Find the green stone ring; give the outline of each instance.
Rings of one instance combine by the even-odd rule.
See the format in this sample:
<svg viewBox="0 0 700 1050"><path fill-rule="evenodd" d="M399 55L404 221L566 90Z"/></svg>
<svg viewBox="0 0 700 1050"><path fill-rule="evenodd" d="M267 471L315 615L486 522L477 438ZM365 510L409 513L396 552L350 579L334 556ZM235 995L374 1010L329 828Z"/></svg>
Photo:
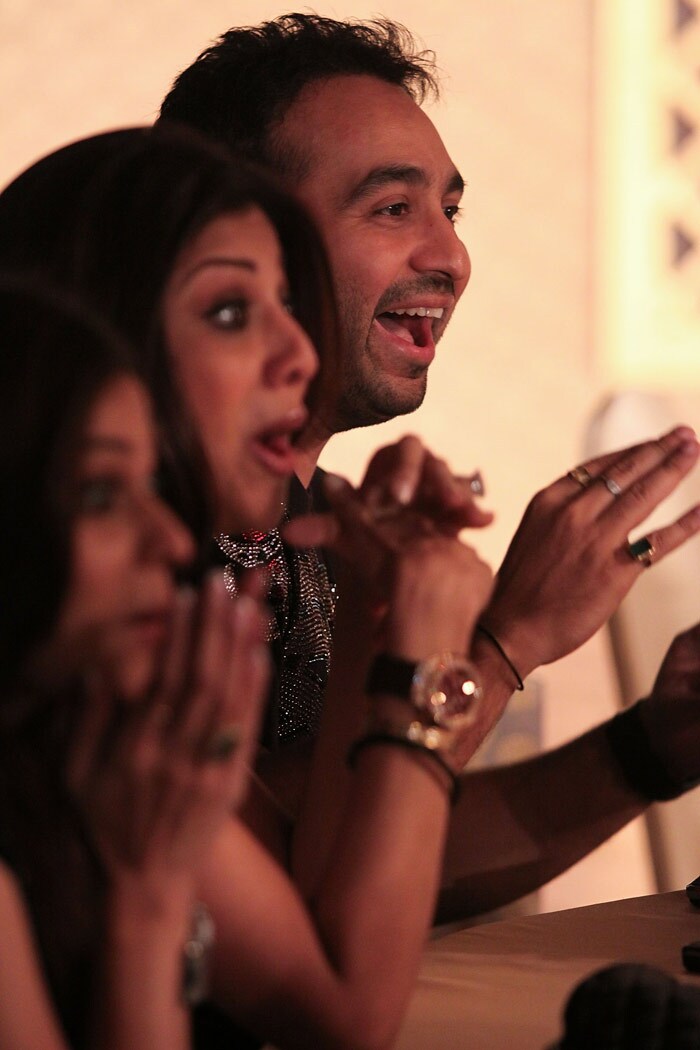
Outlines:
<svg viewBox="0 0 700 1050"><path fill-rule="evenodd" d="M207 744L205 750L205 759L212 761L226 761L236 751L242 740L241 727L233 722L213 735Z"/></svg>
<svg viewBox="0 0 700 1050"><path fill-rule="evenodd" d="M640 563L647 568L652 565L656 550L647 537L643 537L633 543L628 543L628 551L632 559Z"/></svg>

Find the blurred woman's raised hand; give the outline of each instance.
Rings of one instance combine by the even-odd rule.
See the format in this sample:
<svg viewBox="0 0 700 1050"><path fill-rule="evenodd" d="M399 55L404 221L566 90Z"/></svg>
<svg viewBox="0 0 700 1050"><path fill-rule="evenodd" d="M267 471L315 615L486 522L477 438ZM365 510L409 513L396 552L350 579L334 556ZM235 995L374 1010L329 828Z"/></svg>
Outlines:
<svg viewBox="0 0 700 1050"><path fill-rule="evenodd" d="M266 615L257 583L249 584L234 602L226 591L221 573L209 576L198 596L191 590L179 594L158 684L140 703L124 704L97 673L87 683L85 704L66 768L69 789L83 814L101 860L109 876L154 874L194 876L228 814L242 802L269 675L267 647L264 642Z"/></svg>

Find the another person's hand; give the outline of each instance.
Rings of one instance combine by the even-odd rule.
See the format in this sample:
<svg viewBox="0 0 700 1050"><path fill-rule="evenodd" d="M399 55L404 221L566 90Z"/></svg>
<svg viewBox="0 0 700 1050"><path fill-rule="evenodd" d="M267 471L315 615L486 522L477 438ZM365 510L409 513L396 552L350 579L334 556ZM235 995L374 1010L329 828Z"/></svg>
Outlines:
<svg viewBox="0 0 700 1050"><path fill-rule="evenodd" d="M490 595L492 587L492 572L472 548L456 539L442 536L426 536L410 541L394 552L383 632L383 644L390 653L412 660L422 660L442 650L468 654L476 622Z"/></svg>
<svg viewBox="0 0 700 1050"><path fill-rule="evenodd" d="M285 528L285 539L294 544L327 546L341 559L346 582L341 594L362 592L368 606L381 610L384 644L401 644L402 650L413 649L412 657L419 658L442 647L466 652L476 620L488 597L492 582L491 572L472 549L450 535L446 535L425 515L411 507L378 507L369 505L361 492L339 477L329 476L325 489L332 513L296 519Z"/></svg>
<svg viewBox="0 0 700 1050"><path fill-rule="evenodd" d="M579 647L607 621L646 566L631 554L627 536L669 495L696 464L700 448L692 430L680 426L660 439L591 460L577 470L558 480L537 494L528 507L498 573L491 603L483 616L485 625L496 635L523 677L540 664L550 663ZM700 530L700 507L694 507L672 524L646 535L655 563Z"/></svg>
<svg viewBox="0 0 700 1050"><path fill-rule="evenodd" d="M269 673L267 649L263 642L265 615L259 596L247 594L233 602L226 592L221 575L209 577L198 600L193 594L180 595L158 685L141 703L127 705L114 696L107 683L97 679L88 687L86 701L67 766L68 786L82 813L108 878L194 878L218 830L242 798Z"/></svg>
<svg viewBox="0 0 700 1050"><path fill-rule="evenodd" d="M372 457L358 491L368 508L378 513L392 513L401 509L409 509L429 519L438 531L446 535L455 535L463 528L482 527L491 523L493 514L479 507L474 498L484 494L483 481L479 472L467 477L454 475L444 460L431 453L416 436L408 435L398 441L379 449Z"/></svg>
<svg viewBox="0 0 700 1050"><path fill-rule="evenodd" d="M640 707L652 749L659 757L674 781L680 784L700 780L700 623L675 637L663 661L648 702Z"/></svg>

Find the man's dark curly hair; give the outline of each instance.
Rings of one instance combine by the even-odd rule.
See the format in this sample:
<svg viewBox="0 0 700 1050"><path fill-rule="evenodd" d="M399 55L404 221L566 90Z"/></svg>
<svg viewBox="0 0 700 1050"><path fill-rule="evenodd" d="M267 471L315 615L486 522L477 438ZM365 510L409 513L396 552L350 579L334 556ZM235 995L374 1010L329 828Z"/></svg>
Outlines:
<svg viewBox="0 0 700 1050"><path fill-rule="evenodd" d="M403 88L418 104L439 93L433 52L419 50L408 29L385 18L366 22L341 21L312 14L291 13L254 27L234 27L227 31L178 76L162 105L159 119L187 124L235 149L237 153L272 168L284 175L301 175L304 170L304 157L292 156L273 133L302 89L313 81L337 75L369 75Z"/></svg>

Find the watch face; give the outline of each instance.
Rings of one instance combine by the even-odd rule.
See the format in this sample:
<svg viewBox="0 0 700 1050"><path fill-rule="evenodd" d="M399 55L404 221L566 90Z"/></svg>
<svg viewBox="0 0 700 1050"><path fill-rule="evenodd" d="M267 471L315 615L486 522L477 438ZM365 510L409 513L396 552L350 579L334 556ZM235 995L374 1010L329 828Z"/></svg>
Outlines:
<svg viewBox="0 0 700 1050"><path fill-rule="evenodd" d="M420 663L413 678L412 699L416 706L427 712L436 725L446 728L464 728L475 720L482 691L476 668L464 657L450 653L442 653Z"/></svg>

